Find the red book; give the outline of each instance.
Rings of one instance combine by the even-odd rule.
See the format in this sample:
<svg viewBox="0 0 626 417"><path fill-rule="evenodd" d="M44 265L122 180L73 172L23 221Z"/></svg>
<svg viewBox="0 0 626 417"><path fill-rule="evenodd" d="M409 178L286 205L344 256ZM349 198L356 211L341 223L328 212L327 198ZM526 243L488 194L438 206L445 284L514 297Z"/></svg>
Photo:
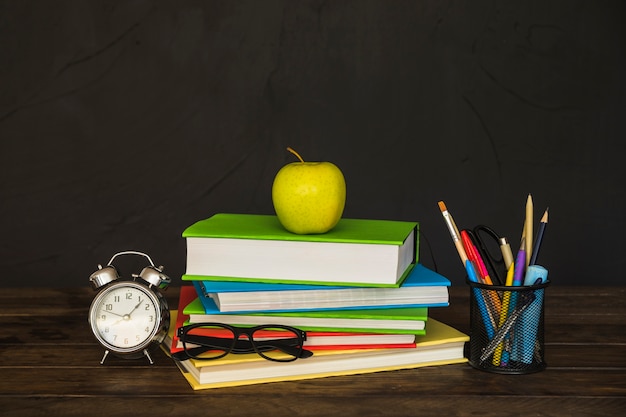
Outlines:
<svg viewBox="0 0 626 417"><path fill-rule="evenodd" d="M415 335L407 334L369 333L337 332L321 332L307 331L307 339L303 346L310 350L337 350L360 349L405 348L415 348ZM172 341L170 352L173 353L183 350L177 336L177 329L185 325L190 317L182 312L186 306L197 298L197 294L194 286L190 285L181 286L177 313L172 312L172 316L176 316L174 331L170 330ZM205 329L202 334L217 336L224 331L212 329ZM273 332L266 331L264 336L272 337Z"/></svg>

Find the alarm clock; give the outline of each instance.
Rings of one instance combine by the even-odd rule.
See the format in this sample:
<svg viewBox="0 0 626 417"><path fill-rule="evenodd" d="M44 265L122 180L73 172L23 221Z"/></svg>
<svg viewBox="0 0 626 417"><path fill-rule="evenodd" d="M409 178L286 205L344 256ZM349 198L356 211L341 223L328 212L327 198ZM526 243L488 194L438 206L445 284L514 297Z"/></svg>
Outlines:
<svg viewBox="0 0 626 417"><path fill-rule="evenodd" d="M154 364L149 352L163 341L169 328L169 311L167 301L160 291L168 287L171 279L163 273L163 266L157 267L146 253L134 251L124 251L115 254L104 268L98 264L98 270L91 275L89 279L94 289L99 291L90 305L88 321L97 340L104 348L106 352L99 363L103 364L109 354L126 359L137 359L145 356L151 364ZM122 279L113 263L116 257L125 255L138 255L147 258L150 264L137 275L133 273L130 279Z"/></svg>

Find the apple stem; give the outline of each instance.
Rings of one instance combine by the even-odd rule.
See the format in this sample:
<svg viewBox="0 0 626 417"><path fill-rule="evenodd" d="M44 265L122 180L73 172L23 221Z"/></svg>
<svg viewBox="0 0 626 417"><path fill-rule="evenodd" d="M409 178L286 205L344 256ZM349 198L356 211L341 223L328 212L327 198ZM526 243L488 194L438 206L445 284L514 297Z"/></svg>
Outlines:
<svg viewBox="0 0 626 417"><path fill-rule="evenodd" d="M293 149L291 147L287 147L287 150L296 156L300 161L300 162L304 163L304 161L302 157Z"/></svg>

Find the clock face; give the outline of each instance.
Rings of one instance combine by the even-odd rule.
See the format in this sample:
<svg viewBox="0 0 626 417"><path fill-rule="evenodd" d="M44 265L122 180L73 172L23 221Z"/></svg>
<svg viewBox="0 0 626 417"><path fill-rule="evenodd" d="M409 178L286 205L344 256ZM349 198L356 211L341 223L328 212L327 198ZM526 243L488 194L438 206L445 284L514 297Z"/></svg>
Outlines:
<svg viewBox="0 0 626 417"><path fill-rule="evenodd" d="M132 282L115 283L108 288L104 289L93 301L90 313L90 321L94 334L102 344L117 352L131 352L142 349L151 342L152 338L159 329L161 314L159 303L156 296L139 284Z"/></svg>

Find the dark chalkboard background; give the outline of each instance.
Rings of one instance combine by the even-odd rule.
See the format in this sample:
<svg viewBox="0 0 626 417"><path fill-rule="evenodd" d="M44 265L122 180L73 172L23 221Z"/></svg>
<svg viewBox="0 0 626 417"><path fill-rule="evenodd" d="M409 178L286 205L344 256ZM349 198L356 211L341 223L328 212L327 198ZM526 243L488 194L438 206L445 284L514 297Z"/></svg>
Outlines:
<svg viewBox="0 0 626 417"><path fill-rule="evenodd" d="M284 148L291 145L308 160L334 161L344 171L349 191L344 217L419 220L424 236L420 257L460 286L464 275L436 202L444 199L460 228L486 222L517 245L521 234L527 193L533 193L536 222L549 205L550 221L540 260L550 271L553 284L621 285L626 261L625 189L626 88L625 11L622 1L179 1L0 1L0 249L1 285L84 286L99 262L105 265L115 252L130 249L145 251L179 283L185 266L185 243L180 234L189 224L218 212L273 213L270 190L275 172L293 158Z"/></svg>

